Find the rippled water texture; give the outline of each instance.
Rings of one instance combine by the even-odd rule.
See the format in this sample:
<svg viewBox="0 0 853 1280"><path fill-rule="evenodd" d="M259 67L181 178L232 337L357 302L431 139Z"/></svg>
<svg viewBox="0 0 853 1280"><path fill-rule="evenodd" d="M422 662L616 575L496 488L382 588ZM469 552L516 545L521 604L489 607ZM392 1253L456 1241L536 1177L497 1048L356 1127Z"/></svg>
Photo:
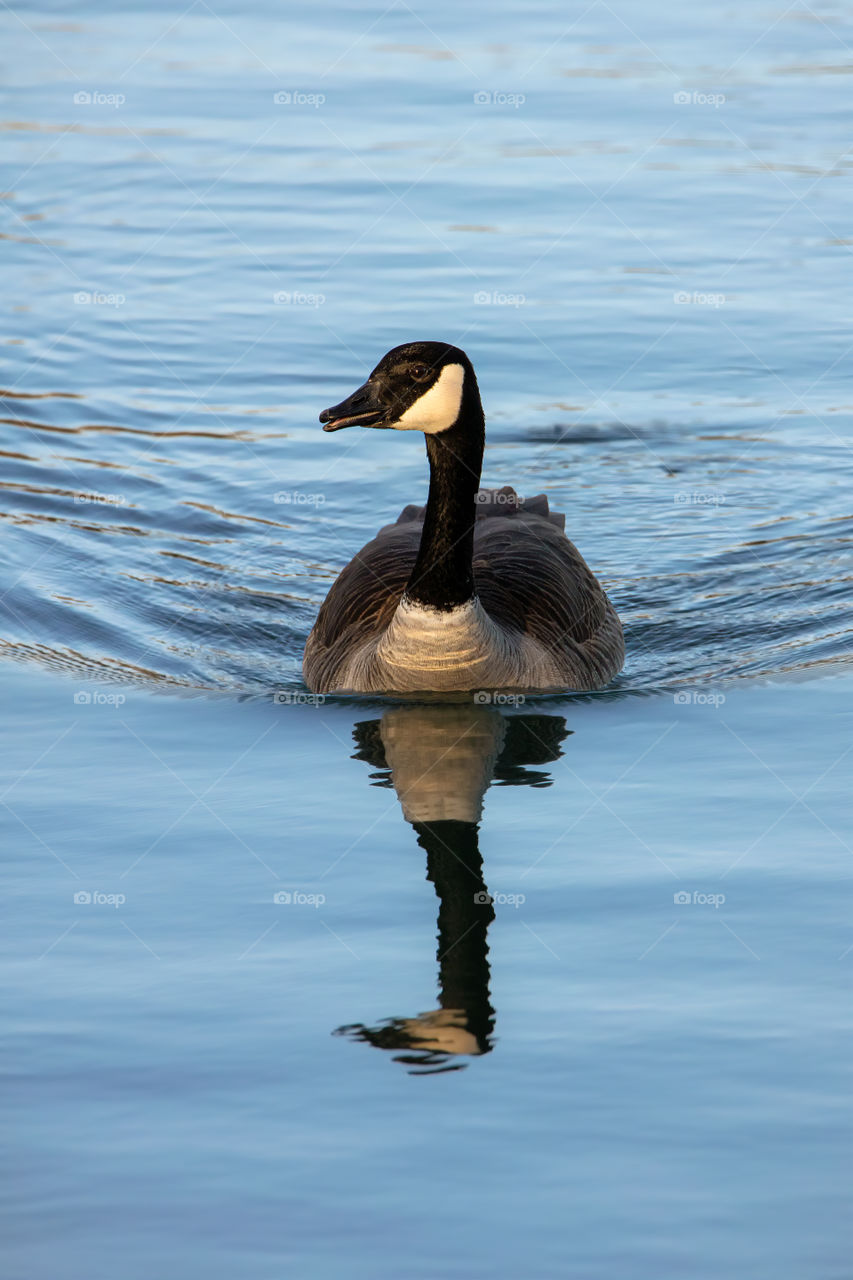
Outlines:
<svg viewBox="0 0 853 1280"><path fill-rule="evenodd" d="M119 3L0 8L3 313L0 421L0 820L4 829L0 948L8 1140L3 1280L722 1280L847 1280L851 1111L850 743L851 517L851 7L838 4L486 3ZM354 389L388 347L412 338L450 339L473 358L488 418L484 483L546 493L625 620L628 662L611 692L510 705L334 699L315 705L300 680L301 649L329 583L374 530L426 495L424 443L411 432L322 432L316 415Z"/></svg>
<svg viewBox="0 0 853 1280"><path fill-rule="evenodd" d="M47 8L4 17L13 87L4 94L4 334L2 386L3 644L8 656L107 676L241 689L300 686L299 655L317 608L336 572L380 524L426 492L422 441L361 432L323 438L316 413L354 387L387 347L414 337L446 338L467 348L479 373L490 433L483 480L547 493L626 620L629 652L622 688L789 671L835 662L849 650L851 490L849 12L740 8L736 25L716 6L673 15L665 6L541 8L520 17L516 6L413 9L345 5L316 14L271 6L220 10L203 3L187 9L81 10L72 23Z"/></svg>

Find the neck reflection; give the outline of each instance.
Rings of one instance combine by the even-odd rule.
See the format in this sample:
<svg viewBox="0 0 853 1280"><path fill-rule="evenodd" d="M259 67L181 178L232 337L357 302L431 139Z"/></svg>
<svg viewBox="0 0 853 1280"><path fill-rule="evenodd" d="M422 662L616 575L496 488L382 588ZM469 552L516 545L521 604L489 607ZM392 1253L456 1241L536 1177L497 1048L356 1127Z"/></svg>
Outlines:
<svg viewBox="0 0 853 1280"><path fill-rule="evenodd" d="M359 1023L339 1028L337 1033L388 1051L413 1073L423 1074L463 1069L469 1059L492 1050L496 1014L490 1002L487 930L495 914L485 880L478 835L484 796L490 784L549 786L550 774L532 767L552 762L561 755L560 744L569 732L562 716L506 714L495 706L457 705L392 707L379 718L354 725L355 755L379 772L373 774L374 784L393 788L426 856L426 873L439 899L437 942L439 1008L410 1017L392 1017L372 1027Z"/></svg>

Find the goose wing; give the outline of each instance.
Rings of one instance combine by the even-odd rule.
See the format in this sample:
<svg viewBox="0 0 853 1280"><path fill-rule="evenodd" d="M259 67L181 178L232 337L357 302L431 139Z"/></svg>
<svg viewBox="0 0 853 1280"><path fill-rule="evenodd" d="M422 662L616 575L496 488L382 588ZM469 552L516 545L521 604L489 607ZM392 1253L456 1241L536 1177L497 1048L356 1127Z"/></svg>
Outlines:
<svg viewBox="0 0 853 1280"><path fill-rule="evenodd" d="M519 516L515 518L487 521L475 530L474 555L474 574L478 596L489 615L502 626L524 632L552 647L556 636L564 635L579 643L586 641L599 630L605 619L607 604L605 593L578 550L558 527L542 516Z"/></svg>
<svg viewBox="0 0 853 1280"><path fill-rule="evenodd" d="M382 528L373 539L362 548L344 568L332 586L321 608L306 645L303 667L306 680L312 688L325 687L329 676L358 646L387 630L415 564L421 535L421 522L403 516L418 508L407 508L396 523Z"/></svg>
<svg viewBox="0 0 853 1280"><path fill-rule="evenodd" d="M625 659L621 624L606 593L576 547L563 533L564 515L550 511L545 494L526 500L518 499L515 507L505 502L503 518L484 519L475 525L474 571L477 593L485 610L502 628L529 636L563 659L566 685L591 688L609 681L621 668Z"/></svg>

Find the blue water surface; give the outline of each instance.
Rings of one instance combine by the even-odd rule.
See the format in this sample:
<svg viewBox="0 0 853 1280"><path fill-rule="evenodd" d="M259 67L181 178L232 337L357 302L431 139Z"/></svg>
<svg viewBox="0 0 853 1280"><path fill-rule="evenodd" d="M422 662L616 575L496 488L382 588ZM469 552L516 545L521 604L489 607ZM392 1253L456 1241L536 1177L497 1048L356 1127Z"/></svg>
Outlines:
<svg viewBox="0 0 853 1280"><path fill-rule="evenodd" d="M673 8L652 0L576 5L444 4L99 3L4 8L0 140L4 279L0 390L0 575L6 1158L4 1275L13 1280L521 1277L845 1280L849 1272L850 1096L851 423L851 12L839 4ZM454 341L475 361L488 421L484 482L547 495L625 620L626 669L601 696L448 704L310 698L299 672L305 637L334 576L375 530L427 491L422 440L389 432L321 433L316 415L356 387L388 347L417 337Z"/></svg>

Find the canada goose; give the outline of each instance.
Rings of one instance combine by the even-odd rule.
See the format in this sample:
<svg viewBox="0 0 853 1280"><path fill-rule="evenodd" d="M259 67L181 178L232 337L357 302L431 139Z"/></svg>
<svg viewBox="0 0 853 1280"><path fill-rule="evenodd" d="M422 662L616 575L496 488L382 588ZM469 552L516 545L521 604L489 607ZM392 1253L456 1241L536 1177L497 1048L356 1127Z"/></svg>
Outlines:
<svg viewBox="0 0 853 1280"><path fill-rule="evenodd" d="M341 403L320 413L325 432L355 426L424 431L430 472L427 507L407 506L394 524L385 526L345 567L330 590L306 644L303 667L305 681L314 692L368 692L468 691L481 689L590 690L604 686L622 668L624 651L621 623L599 582L563 531L564 516L550 512L544 494L524 501L512 489L478 490L484 447L484 417L475 372L465 352L451 345L433 341L407 343L388 351L361 387Z"/></svg>

